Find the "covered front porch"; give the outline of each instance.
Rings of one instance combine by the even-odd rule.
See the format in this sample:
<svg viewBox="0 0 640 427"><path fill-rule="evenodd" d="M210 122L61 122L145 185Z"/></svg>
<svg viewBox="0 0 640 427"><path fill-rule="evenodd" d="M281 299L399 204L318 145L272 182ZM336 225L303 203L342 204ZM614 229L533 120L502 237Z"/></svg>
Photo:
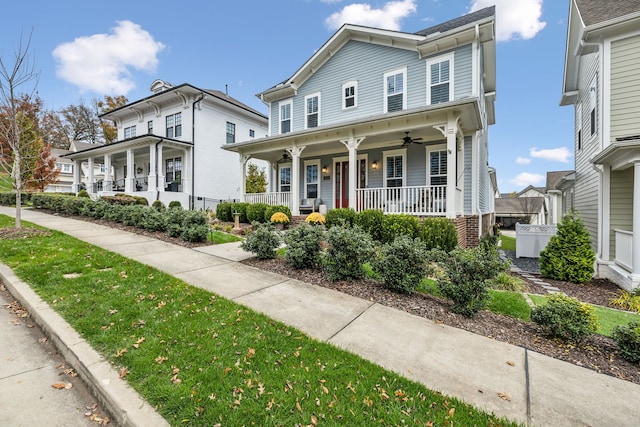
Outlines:
<svg viewBox="0 0 640 427"><path fill-rule="evenodd" d="M85 189L94 198L122 193L144 197L151 203L156 200L160 200L166 205L172 201L179 201L183 207L189 207L192 194L192 144L185 142L148 135L108 144L65 155L74 161L73 192Z"/></svg>
<svg viewBox="0 0 640 427"><path fill-rule="evenodd" d="M640 137L616 141L592 160L601 172L602 188L602 237L599 249L600 257L608 268L608 276L626 290L631 290L640 287Z"/></svg>
<svg viewBox="0 0 640 427"><path fill-rule="evenodd" d="M243 189L247 162L252 158L264 160L271 164L268 171L270 187L265 193L243 195L245 202L287 205L295 216L309 206L318 206L321 212L328 209L349 207L355 210L378 209L388 213L403 213L422 216L444 216L452 218L463 215L467 201L471 206L472 182L476 173L477 147L476 131L482 129L478 100L472 99L450 103L445 107L429 106L417 109L382 115L365 120L327 127L320 127L222 147L241 154Z"/></svg>

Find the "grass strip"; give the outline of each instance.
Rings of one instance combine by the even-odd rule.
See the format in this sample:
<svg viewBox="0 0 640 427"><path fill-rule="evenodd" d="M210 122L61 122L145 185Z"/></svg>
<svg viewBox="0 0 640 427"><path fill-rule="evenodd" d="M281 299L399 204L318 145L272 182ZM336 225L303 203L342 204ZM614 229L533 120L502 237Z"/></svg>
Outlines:
<svg viewBox="0 0 640 427"><path fill-rule="evenodd" d="M222 232L218 230L211 230L208 234L207 238L209 242L216 244L221 244L235 242L244 240L240 237L229 233Z"/></svg>
<svg viewBox="0 0 640 427"><path fill-rule="evenodd" d="M490 295L487 307L492 312L505 315L526 321L530 321L530 317L531 309L523 295L517 292L507 291L489 290Z"/></svg>
<svg viewBox="0 0 640 427"><path fill-rule="evenodd" d="M502 241L501 245L501 249L506 250L512 251L516 252L516 238L508 236L507 236L503 234L499 236L501 241Z"/></svg>
<svg viewBox="0 0 640 427"><path fill-rule="evenodd" d="M3 239L0 243L0 257L98 351L120 371L122 376L173 425L258 425L262 426L327 425L369 426L374 425L445 425L510 426L515 424L478 410L454 398L447 397L331 345L311 339L295 329L213 294L191 286L160 271L54 231L51 235L20 239ZM12 225L14 220L0 214L0 227Z"/></svg>

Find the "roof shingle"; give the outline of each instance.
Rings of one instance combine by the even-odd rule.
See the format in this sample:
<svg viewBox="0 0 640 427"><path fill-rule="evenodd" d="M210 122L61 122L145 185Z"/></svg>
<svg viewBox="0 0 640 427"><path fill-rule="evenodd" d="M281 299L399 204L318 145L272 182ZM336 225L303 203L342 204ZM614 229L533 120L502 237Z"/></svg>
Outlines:
<svg viewBox="0 0 640 427"><path fill-rule="evenodd" d="M589 26L607 21L627 15L640 12L640 0L616 0L612 1L594 0L575 0L582 19L585 26Z"/></svg>

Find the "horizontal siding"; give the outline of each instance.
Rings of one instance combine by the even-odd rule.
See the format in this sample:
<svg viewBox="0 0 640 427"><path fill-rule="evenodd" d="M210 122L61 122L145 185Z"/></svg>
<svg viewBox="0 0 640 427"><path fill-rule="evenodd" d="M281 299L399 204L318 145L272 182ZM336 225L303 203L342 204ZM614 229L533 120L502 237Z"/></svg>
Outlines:
<svg viewBox="0 0 640 427"><path fill-rule="evenodd" d="M640 135L640 86L638 82L638 69L640 69L640 35L612 42L611 49L611 141L614 142L616 138L634 135Z"/></svg>
<svg viewBox="0 0 640 427"><path fill-rule="evenodd" d="M622 171L612 171L610 178L610 228L610 250L611 260L615 259L615 229L620 229L629 231L633 231L633 193L634 171L633 167Z"/></svg>

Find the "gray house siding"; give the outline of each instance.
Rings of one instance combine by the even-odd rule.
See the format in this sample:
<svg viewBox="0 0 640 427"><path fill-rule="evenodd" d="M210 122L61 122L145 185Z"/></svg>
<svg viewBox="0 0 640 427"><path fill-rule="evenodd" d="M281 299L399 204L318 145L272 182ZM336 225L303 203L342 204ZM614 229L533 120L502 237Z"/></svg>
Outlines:
<svg viewBox="0 0 640 427"><path fill-rule="evenodd" d="M610 240L609 244L611 259L615 259L615 229L619 229L632 232L633 228L633 193L634 171L632 167L621 171L612 171L610 178L611 193L610 194L610 207L611 211L610 218Z"/></svg>
<svg viewBox="0 0 640 427"><path fill-rule="evenodd" d="M350 40L339 51L299 88L293 100L292 113L293 118L292 131L299 131L305 129L305 96L320 93L320 125L329 125L384 113L384 74L407 67L406 93L408 109L426 105L427 76L426 63L427 58L420 59L416 52ZM450 51L440 53L434 57L454 52L454 99L472 96L472 46L469 44ZM342 109L342 85L350 81L357 81L357 107ZM273 136L279 134L279 101L272 103L271 115Z"/></svg>
<svg viewBox="0 0 640 427"><path fill-rule="evenodd" d="M624 137L636 135L640 135L640 95L640 86L637 78L640 67L640 35L611 42L611 101L610 138L613 143L617 137Z"/></svg>
<svg viewBox="0 0 640 427"><path fill-rule="evenodd" d="M576 118L575 143L575 165L576 175L574 195L574 208L582 219L591 236L592 247L597 251L598 231L598 200L600 176L594 169L590 161L600 150L600 131L597 123L600 109L599 100L596 95L596 119L595 134L591 134L590 86L595 76L597 86L595 93L599 94L599 84L597 80L600 58L599 52L581 57L578 102L582 104L582 140L581 147L578 147L578 133L577 124L581 121Z"/></svg>

